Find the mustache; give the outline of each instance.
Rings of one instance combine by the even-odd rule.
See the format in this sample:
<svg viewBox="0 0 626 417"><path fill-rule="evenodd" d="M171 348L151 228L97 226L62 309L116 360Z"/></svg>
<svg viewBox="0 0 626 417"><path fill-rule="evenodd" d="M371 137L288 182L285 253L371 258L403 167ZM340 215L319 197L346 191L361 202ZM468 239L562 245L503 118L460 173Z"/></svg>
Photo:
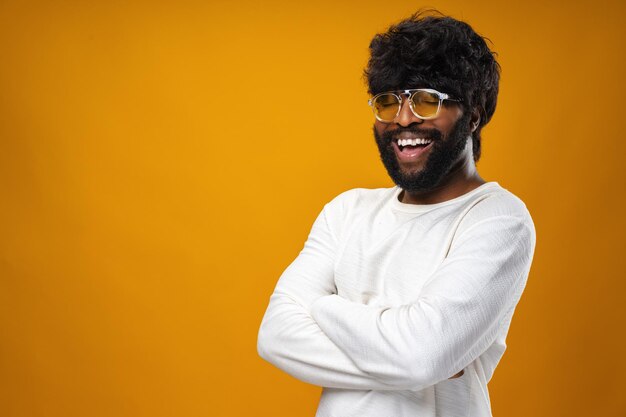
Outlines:
<svg viewBox="0 0 626 417"><path fill-rule="evenodd" d="M399 128L392 131L387 131L382 134L381 138L387 143L396 140L403 133L408 133L415 136L426 139L430 139L434 141L438 141L441 140L442 136L441 132L436 129L420 129L413 127L409 127L407 128Z"/></svg>

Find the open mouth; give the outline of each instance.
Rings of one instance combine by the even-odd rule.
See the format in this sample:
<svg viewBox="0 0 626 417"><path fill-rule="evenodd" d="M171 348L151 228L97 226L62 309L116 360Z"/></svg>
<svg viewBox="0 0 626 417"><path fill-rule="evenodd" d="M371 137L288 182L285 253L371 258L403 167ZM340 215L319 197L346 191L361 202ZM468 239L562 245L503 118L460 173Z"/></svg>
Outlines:
<svg viewBox="0 0 626 417"><path fill-rule="evenodd" d="M397 139L396 143L398 147L401 152L409 152L420 149L420 148L424 148L431 144L433 140L420 138L416 138L414 139Z"/></svg>
<svg viewBox="0 0 626 417"><path fill-rule="evenodd" d="M392 146L399 162L405 164L415 164L424 157L421 155L424 155L428 153L433 145L433 141L432 140L417 138L410 139L397 139L392 141Z"/></svg>

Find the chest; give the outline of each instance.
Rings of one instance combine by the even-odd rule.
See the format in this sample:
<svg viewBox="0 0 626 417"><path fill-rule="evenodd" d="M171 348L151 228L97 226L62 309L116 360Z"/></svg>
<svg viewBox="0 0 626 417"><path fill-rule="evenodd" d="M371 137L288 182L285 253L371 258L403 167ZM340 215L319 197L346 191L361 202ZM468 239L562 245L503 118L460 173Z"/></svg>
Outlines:
<svg viewBox="0 0 626 417"><path fill-rule="evenodd" d="M404 304L416 299L424 285L446 257L454 236L454 219L422 215L410 217L380 215L370 219L357 222L348 229L343 237L335 265L335 282L339 295L353 301L365 304L390 306Z"/></svg>

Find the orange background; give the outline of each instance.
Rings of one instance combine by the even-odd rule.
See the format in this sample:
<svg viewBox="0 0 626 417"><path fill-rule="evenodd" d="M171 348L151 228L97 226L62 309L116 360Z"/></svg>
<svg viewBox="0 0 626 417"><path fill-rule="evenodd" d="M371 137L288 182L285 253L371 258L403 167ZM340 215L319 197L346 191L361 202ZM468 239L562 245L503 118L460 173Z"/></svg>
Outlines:
<svg viewBox="0 0 626 417"><path fill-rule="evenodd" d="M314 218L328 200L347 188L392 186L380 162L371 132L373 120L361 74L371 36L421 7L414 1L291 2L123 1L3 1L0 5L0 411L2 417L43 416L313 416L321 389L299 382L262 361L255 352L258 326L278 276L300 251ZM625 306L624 134L625 64L624 2L600 1L528 1L513 5L482 1L433 1L428 4L465 21L492 40L503 69L498 111L483 133L482 177L498 182L525 200L536 223L538 243L528 285L510 329L508 349L490 384L494 416L623 416L626 409Z"/></svg>

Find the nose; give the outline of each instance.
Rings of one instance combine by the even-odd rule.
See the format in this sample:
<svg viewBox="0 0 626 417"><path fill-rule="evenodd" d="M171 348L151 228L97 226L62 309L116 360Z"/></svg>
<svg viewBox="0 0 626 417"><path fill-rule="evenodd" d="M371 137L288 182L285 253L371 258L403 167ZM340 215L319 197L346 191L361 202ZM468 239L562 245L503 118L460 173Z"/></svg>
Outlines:
<svg viewBox="0 0 626 417"><path fill-rule="evenodd" d="M400 110L393 123L406 127L413 123L423 123L423 119L416 116L412 111L410 107L410 101L408 96L402 95L402 101Z"/></svg>

